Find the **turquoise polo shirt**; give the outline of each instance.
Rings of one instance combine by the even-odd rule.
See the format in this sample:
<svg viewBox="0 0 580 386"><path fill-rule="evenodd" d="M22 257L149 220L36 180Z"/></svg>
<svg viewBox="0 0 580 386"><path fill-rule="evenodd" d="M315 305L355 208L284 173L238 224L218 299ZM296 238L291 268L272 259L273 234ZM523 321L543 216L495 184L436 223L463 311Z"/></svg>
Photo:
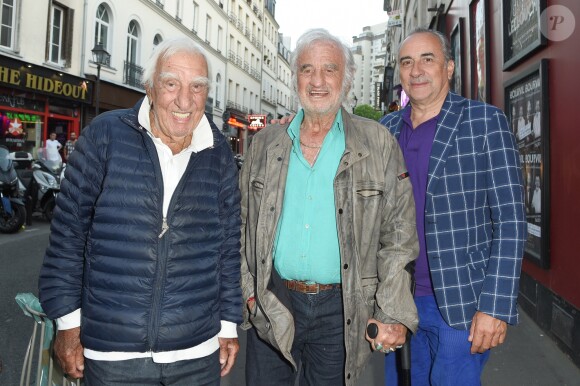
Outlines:
<svg viewBox="0 0 580 386"><path fill-rule="evenodd" d="M331 128L326 136L314 165L310 166L303 155L300 147L300 126L305 114L301 109L287 129L289 135L293 143L290 156L282 210L274 243L274 266L282 278L289 280L309 281L323 284L340 283L340 250L337 229L334 196L334 179L342 156L345 150L345 135L342 117L339 111Z"/></svg>

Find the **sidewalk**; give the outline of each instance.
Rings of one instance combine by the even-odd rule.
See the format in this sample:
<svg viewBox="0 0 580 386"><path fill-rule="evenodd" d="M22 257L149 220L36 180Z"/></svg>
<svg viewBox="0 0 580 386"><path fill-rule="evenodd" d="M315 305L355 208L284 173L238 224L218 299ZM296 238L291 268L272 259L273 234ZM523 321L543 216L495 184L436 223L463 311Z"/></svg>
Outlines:
<svg viewBox="0 0 580 386"><path fill-rule="evenodd" d="M544 334L528 315L520 311L520 324L515 327L508 327L506 342L492 351L491 357L485 369L482 379L483 386L580 386L580 370L556 345L551 338ZM372 357L359 381L357 386L384 386L384 378L383 357L376 352ZM240 330L240 343L242 349L231 374L222 380L222 386L246 386L244 378L245 354L245 332Z"/></svg>
<svg viewBox="0 0 580 386"><path fill-rule="evenodd" d="M486 386L529 386L533 385L542 386L580 386L580 370L557 346L554 341L543 332L527 314L520 309L520 324L515 327L508 327L506 342L494 350L484 372L482 383Z"/></svg>

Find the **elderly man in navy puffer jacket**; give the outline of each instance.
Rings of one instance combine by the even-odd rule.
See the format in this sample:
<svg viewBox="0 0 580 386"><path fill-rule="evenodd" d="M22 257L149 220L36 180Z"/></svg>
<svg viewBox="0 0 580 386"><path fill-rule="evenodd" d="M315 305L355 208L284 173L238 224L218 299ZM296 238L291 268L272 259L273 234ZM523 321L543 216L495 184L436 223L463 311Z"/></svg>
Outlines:
<svg viewBox="0 0 580 386"><path fill-rule="evenodd" d="M240 280L240 199L237 168L229 145L209 116L203 115L209 88L207 59L202 48L188 38L163 41L156 49L144 73L144 83L147 95L131 109L107 112L97 117L84 129L70 158L51 227L50 244L46 252L39 282L40 303L50 318L57 320L58 330L54 346L55 354L65 373L74 378L84 377L86 385L147 385L158 384L219 385L220 378L231 370L239 349L236 327L242 320Z"/></svg>

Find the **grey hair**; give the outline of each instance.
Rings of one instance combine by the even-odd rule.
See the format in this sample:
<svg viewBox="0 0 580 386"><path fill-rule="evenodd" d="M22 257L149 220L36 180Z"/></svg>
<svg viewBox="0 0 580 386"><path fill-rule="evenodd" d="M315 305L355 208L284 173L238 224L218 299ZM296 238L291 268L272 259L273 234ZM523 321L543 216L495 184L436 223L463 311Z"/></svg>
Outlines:
<svg viewBox="0 0 580 386"><path fill-rule="evenodd" d="M446 63L454 59L451 52L451 46L449 41L447 37L442 33L438 31L422 27L417 27L408 34L399 47L410 37L415 34L424 33L430 34L434 36L439 40L440 44Z"/></svg>
<svg viewBox="0 0 580 386"><path fill-rule="evenodd" d="M298 64L297 60L304 51L312 47L313 44L320 42L326 42L334 45L342 51L345 65L345 73L342 85L342 101L345 99L352 86L357 66L356 66L351 49L338 38L330 34L326 29L319 28L307 30L298 40L295 48L290 57L290 67L292 75L291 81L294 90L297 91L298 87L298 80L297 76L298 72Z"/></svg>
<svg viewBox="0 0 580 386"><path fill-rule="evenodd" d="M149 59L144 66L142 81L143 86L147 89L152 89L154 86L155 78L160 62L169 58L176 54L181 53L197 54L202 56L204 59L207 67L208 75L208 81L210 81L209 74L209 63L206 52L202 47L190 38L182 37L173 38L165 40L155 47Z"/></svg>

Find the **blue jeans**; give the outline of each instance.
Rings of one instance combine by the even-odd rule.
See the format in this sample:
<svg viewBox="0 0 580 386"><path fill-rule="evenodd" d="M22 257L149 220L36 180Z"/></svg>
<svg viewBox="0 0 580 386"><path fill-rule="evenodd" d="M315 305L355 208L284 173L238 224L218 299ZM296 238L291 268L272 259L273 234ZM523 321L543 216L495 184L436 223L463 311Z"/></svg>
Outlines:
<svg viewBox="0 0 580 386"><path fill-rule="evenodd" d="M84 382L85 386L137 386L156 385L189 386L193 385L200 386L219 386L221 367L219 361L219 349L208 356L196 359L179 361L172 363L156 363L150 358L142 358L119 361L102 361L85 359Z"/></svg>
<svg viewBox="0 0 580 386"><path fill-rule="evenodd" d="M450 327L443 319L437 306L434 296L423 296L415 298L419 316L419 324L418 331L411 337L411 382L413 386L481 386L480 380L483 369L489 357L489 350L482 354L470 354L471 344L468 340L469 330L458 330ZM386 386L398 386L398 369L396 355L390 354L385 357L385 380Z"/></svg>
<svg viewBox="0 0 580 386"><path fill-rule="evenodd" d="M257 386L294 386L296 377L300 377L300 386L338 386L343 385L344 376L345 354L342 298L340 289L335 289L323 291L318 294L305 294L295 291L289 291L293 309L293 314L295 325L295 334L291 354L299 368L299 372L295 372L291 364L273 347L259 338L254 328L248 329L246 355L246 385Z"/></svg>

